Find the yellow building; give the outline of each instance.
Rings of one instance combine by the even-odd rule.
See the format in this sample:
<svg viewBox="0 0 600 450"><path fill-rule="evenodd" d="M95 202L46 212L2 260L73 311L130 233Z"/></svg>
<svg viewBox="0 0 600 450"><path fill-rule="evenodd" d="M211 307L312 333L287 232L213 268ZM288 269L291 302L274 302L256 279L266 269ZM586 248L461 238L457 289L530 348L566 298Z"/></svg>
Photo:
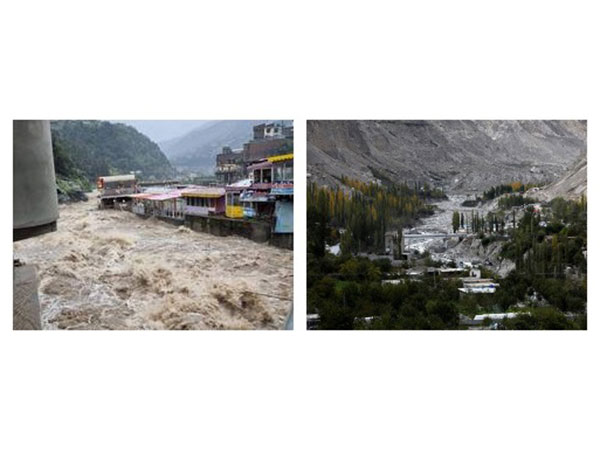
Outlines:
<svg viewBox="0 0 600 450"><path fill-rule="evenodd" d="M228 187L226 194L226 209L225 216L231 218L243 218L244 212L240 200L241 189Z"/></svg>

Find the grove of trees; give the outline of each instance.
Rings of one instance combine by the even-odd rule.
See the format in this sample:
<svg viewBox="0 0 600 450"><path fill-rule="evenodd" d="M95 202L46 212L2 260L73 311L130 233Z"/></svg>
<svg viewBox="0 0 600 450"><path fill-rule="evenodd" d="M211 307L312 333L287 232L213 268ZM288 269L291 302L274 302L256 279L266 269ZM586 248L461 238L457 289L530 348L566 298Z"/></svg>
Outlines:
<svg viewBox="0 0 600 450"><path fill-rule="evenodd" d="M342 177L342 185L332 188L311 183L308 186L308 243L309 251L320 257L325 253L325 244L340 241L343 253L371 251L384 251L385 231L396 230L413 222L419 216L432 213L432 209L423 197L423 193L412 188L406 184L382 186L375 183L367 183Z"/></svg>

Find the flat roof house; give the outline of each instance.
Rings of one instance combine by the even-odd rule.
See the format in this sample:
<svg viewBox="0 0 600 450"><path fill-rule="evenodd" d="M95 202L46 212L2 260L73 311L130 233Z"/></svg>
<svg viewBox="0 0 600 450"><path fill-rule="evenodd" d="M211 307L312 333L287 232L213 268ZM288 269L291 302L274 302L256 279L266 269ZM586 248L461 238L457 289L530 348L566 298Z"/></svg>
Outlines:
<svg viewBox="0 0 600 450"><path fill-rule="evenodd" d="M184 200L185 206L185 215L202 216L224 214L226 210L226 193L225 188L213 187L207 187L200 186L181 190L181 196Z"/></svg>

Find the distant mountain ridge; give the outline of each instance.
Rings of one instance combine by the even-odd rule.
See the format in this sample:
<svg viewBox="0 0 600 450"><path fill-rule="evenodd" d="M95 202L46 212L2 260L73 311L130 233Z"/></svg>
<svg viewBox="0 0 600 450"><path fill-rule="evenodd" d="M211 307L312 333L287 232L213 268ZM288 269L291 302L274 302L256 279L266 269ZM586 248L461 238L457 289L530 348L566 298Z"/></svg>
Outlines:
<svg viewBox="0 0 600 450"><path fill-rule="evenodd" d="M138 177L142 179L163 179L173 177L174 170L166 156L162 152L157 144L131 126L103 121L54 121L50 123L55 147L61 147L61 157L67 161L66 165L79 173L83 173L89 181L94 182L98 176L127 173L134 171L139 172Z"/></svg>
<svg viewBox="0 0 600 450"><path fill-rule="evenodd" d="M253 137L253 126L267 122L274 122L274 120L221 120L207 122L178 138L160 143L161 148L175 166L179 168L202 170L208 172L213 172L216 162L216 155L221 153L222 147L228 146L233 149L240 148Z"/></svg>
<svg viewBox="0 0 600 450"><path fill-rule="evenodd" d="M155 142L160 146L160 142L163 142L177 138L206 122L202 120L180 120L169 119L165 120L110 120L114 123L123 123L127 125L132 126Z"/></svg>
<svg viewBox="0 0 600 450"><path fill-rule="evenodd" d="M561 177L570 166L586 152L587 126L586 121L456 121L307 121L308 172L312 179L322 184L337 184L341 175L366 181L428 182L451 191L478 192L493 185L519 180L525 182L550 182Z"/></svg>

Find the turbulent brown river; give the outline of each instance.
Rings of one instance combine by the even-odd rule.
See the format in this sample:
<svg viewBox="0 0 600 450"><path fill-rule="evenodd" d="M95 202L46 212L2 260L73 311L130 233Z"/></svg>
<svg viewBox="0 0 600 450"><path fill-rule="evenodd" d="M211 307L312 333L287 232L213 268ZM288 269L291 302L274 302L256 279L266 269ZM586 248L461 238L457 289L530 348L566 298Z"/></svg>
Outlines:
<svg viewBox="0 0 600 450"><path fill-rule="evenodd" d="M219 237L168 224L154 219L143 219L130 212L98 209L94 197L87 202L61 206L57 232L15 243L14 256L23 262L37 265L40 282L39 294L42 311L42 321L44 329L281 329L292 306L293 282L293 255L291 251L256 243L240 237Z"/></svg>

